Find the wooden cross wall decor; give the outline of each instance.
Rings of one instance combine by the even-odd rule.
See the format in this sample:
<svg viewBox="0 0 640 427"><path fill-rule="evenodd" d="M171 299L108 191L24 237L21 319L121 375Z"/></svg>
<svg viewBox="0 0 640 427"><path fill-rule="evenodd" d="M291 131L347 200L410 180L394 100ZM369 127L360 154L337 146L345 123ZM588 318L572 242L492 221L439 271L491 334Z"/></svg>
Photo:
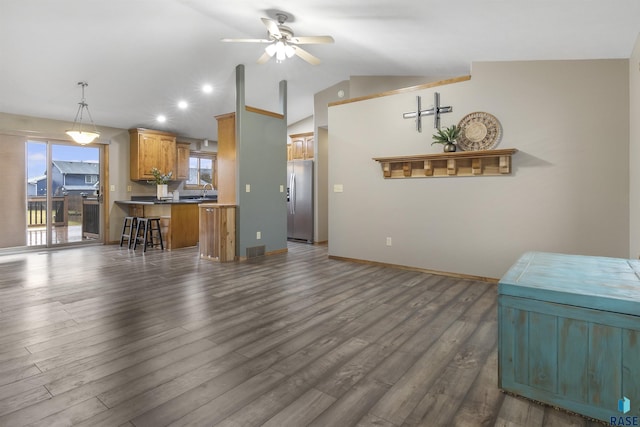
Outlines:
<svg viewBox="0 0 640 427"><path fill-rule="evenodd" d="M440 94L436 91L434 94L434 103L432 109L421 110L421 96L416 96L417 103L417 107L416 111L412 112L403 113L403 118L407 119L410 118L415 118L416 124L416 130L421 133L422 129L421 121L423 116L427 116L434 115L434 129L440 129L440 115L444 113L448 113L453 111L452 106L448 106L440 107Z"/></svg>

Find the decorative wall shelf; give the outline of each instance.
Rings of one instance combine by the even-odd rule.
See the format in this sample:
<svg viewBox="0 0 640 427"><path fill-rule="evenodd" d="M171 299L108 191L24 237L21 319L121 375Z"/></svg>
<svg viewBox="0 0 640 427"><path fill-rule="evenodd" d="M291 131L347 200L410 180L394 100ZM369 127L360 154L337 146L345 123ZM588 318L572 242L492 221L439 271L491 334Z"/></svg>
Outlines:
<svg viewBox="0 0 640 427"><path fill-rule="evenodd" d="M426 154L420 155L372 158L376 161L380 162L384 178L407 178L430 177L475 176L495 176L511 174L511 157L518 149L499 149L497 150L475 151L467 151L448 153Z"/></svg>

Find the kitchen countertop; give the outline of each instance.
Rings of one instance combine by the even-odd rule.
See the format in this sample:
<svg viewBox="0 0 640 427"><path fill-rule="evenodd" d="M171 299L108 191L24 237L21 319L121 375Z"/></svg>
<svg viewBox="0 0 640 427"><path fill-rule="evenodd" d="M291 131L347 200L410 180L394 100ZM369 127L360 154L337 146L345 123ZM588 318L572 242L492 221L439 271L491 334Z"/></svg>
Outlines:
<svg viewBox="0 0 640 427"><path fill-rule="evenodd" d="M145 198L147 199L131 200L118 200L114 202L118 204L129 205L156 205L179 204L189 204L212 203L217 203L217 199L209 198L186 198L175 201L171 199L167 200L159 200L155 198Z"/></svg>

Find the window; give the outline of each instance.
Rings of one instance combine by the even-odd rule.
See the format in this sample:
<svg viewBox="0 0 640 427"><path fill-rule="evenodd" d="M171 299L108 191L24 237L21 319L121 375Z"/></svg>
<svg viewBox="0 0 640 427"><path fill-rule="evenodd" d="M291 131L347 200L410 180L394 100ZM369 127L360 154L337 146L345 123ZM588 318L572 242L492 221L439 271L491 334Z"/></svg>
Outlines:
<svg viewBox="0 0 640 427"><path fill-rule="evenodd" d="M192 152L191 151L189 161L189 178L185 183L184 189L201 189L204 185L211 184L213 188L217 188L215 169L216 163L216 153Z"/></svg>
<svg viewBox="0 0 640 427"><path fill-rule="evenodd" d="M85 184L95 184L97 181L97 175L85 175Z"/></svg>

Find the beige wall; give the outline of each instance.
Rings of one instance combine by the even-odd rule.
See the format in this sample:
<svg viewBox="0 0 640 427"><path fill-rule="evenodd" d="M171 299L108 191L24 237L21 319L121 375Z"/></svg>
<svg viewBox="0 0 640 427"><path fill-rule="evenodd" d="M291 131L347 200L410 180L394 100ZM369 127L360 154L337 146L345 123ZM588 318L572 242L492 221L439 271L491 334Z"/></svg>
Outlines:
<svg viewBox="0 0 640 427"><path fill-rule="evenodd" d="M516 148L520 151L513 157L513 175L497 177L437 178L385 180L374 157L440 152L441 146L431 146L432 122L426 119L423 133L416 132L412 121L402 119L402 113L415 108L415 95L422 95L425 107L433 97L434 88L329 107L329 188L342 183L344 193L329 192L329 255L473 275L499 278L523 252L533 250L622 257L628 257L629 209L629 169L628 165L629 121L629 69L627 60L603 60L599 61L561 61L476 63L471 81L438 87L444 105L452 105L454 112L443 116L443 126L456 123L466 114L475 111L484 111L495 115L502 123L504 136L497 148ZM393 246L385 246L386 237L392 237Z"/></svg>
<svg viewBox="0 0 640 427"><path fill-rule="evenodd" d="M630 258L640 258L640 34L637 39L629 63L629 80L630 84L629 88L630 102L630 145L629 155L630 171Z"/></svg>
<svg viewBox="0 0 640 427"><path fill-rule="evenodd" d="M3 183L0 189L0 196L2 200L2 224L0 236L0 248L24 246L26 239L26 217L25 210L26 202L25 163L26 159L25 148L25 139L19 136L4 135L0 134L0 168L3 172Z"/></svg>
<svg viewBox="0 0 640 427"><path fill-rule="evenodd" d="M10 231L0 234L0 248L24 246L26 242L25 196L26 162L25 144L27 140L70 141L65 132L73 123L60 121L0 113L0 170L10 171L11 185L3 186L3 199L13 201L5 205L3 218L6 224L11 224ZM127 130L104 127L97 127L101 134L101 141L108 144L109 166L107 188L113 185L113 191L106 192L109 202L108 208L110 215L108 241L119 240L120 225L124 212L113 204L113 200L129 199L132 194L153 194L153 187L129 181L129 136ZM133 193L127 193L127 185L132 185Z"/></svg>

